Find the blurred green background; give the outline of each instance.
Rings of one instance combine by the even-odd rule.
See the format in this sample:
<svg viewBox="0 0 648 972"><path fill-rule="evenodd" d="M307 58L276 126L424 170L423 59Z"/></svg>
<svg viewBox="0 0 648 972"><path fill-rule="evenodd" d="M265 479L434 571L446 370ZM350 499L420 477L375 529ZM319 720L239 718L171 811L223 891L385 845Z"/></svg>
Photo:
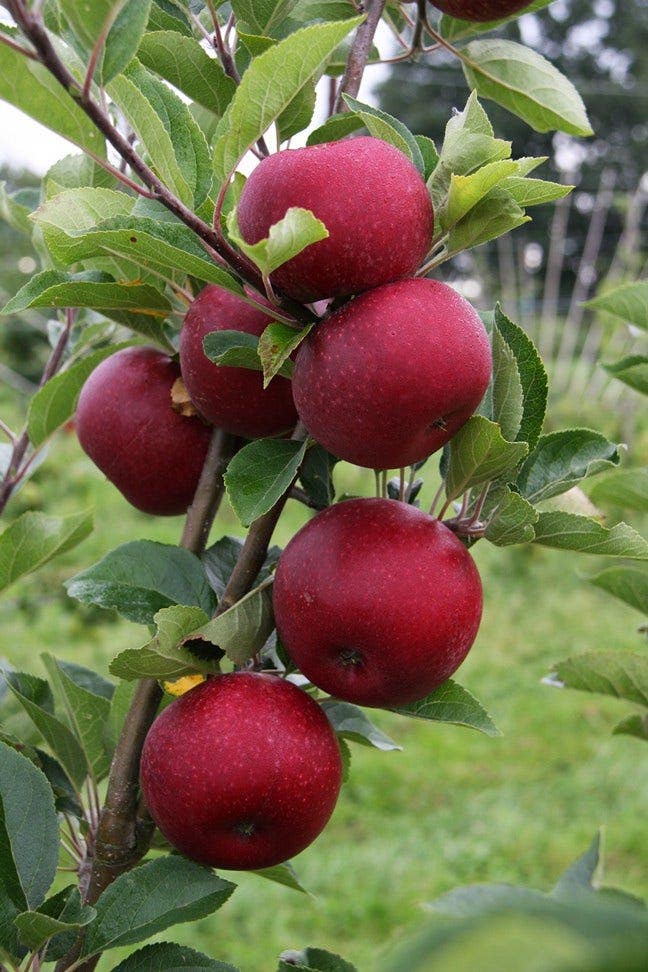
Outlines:
<svg viewBox="0 0 648 972"><path fill-rule="evenodd" d="M316 944L340 952L364 971L372 968L378 954L423 919L422 903L458 884L480 881L511 881L548 889L561 871L586 847L598 825L605 824L607 839L607 883L647 895L645 809L648 798L648 778L638 762L645 757L638 740L609 734L628 707L603 698L550 688L540 682L556 660L590 649L638 648L637 614L579 579L596 561L538 548L498 550L482 542L474 550L485 588L485 613L477 642L457 678L486 705L504 736L494 740L467 729L414 721L378 712L374 720L403 745L403 752L381 753L354 745L351 776L329 827L315 845L296 860L296 869L313 896L300 895L252 875L234 876L241 888L215 917L175 928L160 937L184 942L237 965L245 972L272 972L280 950ZM81 546L10 589L0 602L1 653L16 667L44 674L38 655L44 650L106 672L110 659L118 650L147 641L146 631L109 613L68 600L61 583L120 543L141 537L176 543L182 527L179 519L153 519L132 510L82 453L71 430L58 435L45 462L12 503L9 518L30 507L58 514L89 508L95 509L95 532ZM344 466L337 475L338 489L371 494L373 474ZM309 514L291 500L275 537L283 544ZM226 504L212 536L242 532ZM424 506L435 490L436 460L425 466ZM0 391L0 414L11 419L17 401ZM117 962L113 953L101 967L108 970Z"/></svg>

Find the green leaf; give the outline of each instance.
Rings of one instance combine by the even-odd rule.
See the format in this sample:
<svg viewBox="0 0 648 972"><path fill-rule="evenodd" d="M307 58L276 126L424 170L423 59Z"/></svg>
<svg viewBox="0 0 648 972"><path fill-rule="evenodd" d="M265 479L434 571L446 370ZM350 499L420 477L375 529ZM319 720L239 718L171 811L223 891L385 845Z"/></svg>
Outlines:
<svg viewBox="0 0 648 972"><path fill-rule="evenodd" d="M110 767L110 759L104 744L105 729L110 709L110 701L104 697L94 694L74 681L55 658L45 652L42 657L52 683L63 701L70 722L85 754L89 774L95 781L99 781L107 775Z"/></svg>
<svg viewBox="0 0 648 972"><path fill-rule="evenodd" d="M450 678L427 696L419 701L391 709L396 713L406 716L461 725L476 729L490 736L498 736L500 733L483 707L469 692Z"/></svg>
<svg viewBox="0 0 648 972"><path fill-rule="evenodd" d="M188 21L189 9L181 7L175 0L153 0L149 22L149 30L153 31L162 30L172 30L182 35L191 36L192 31Z"/></svg>
<svg viewBox="0 0 648 972"><path fill-rule="evenodd" d="M427 183L439 160L439 156L434 142L428 136L422 135L415 135L414 137L422 156L424 163L424 169L423 176Z"/></svg>
<svg viewBox="0 0 648 972"><path fill-rule="evenodd" d="M548 381L546 371L539 355L532 342L521 328L507 317L498 304L494 311L494 323L502 337L514 354L523 390L523 411L519 430L516 437L516 441L527 441L530 451L534 448L542 431L548 396Z"/></svg>
<svg viewBox="0 0 648 972"><path fill-rule="evenodd" d="M243 332L228 330L219 330L207 334L203 341L203 349L208 359L220 366L239 367L260 371L262 367L258 351L259 338L255 335ZM286 377L290 377L293 368L287 368L283 372Z"/></svg>
<svg viewBox="0 0 648 972"><path fill-rule="evenodd" d="M138 61L133 60L126 71L112 81L106 90L122 110L150 158L152 167L161 180L186 204L198 207L204 202L210 192L209 152L205 138L187 107L171 89L148 71Z"/></svg>
<svg viewBox="0 0 648 972"><path fill-rule="evenodd" d="M236 665L242 665L260 651L274 629L274 621L271 598L267 580L247 594L228 609L195 632L194 637L203 639L220 648Z"/></svg>
<svg viewBox="0 0 648 972"><path fill-rule="evenodd" d="M254 244L247 244L240 235L235 210L231 211L227 221L230 238L260 270L264 276L268 276L279 267L311 245L328 237L329 233L322 221L316 218L311 211L297 207L290 207L280 221L271 226L267 237Z"/></svg>
<svg viewBox="0 0 648 972"><path fill-rule="evenodd" d="M353 132L363 127L363 120L353 112L349 111L342 113L333 115L329 118L320 126L312 131L308 136L306 144L310 146L338 140L342 139Z"/></svg>
<svg viewBox="0 0 648 972"><path fill-rule="evenodd" d="M570 897L580 890L595 890L594 884L601 861L601 832L598 831L589 847L561 876L551 892L555 897Z"/></svg>
<svg viewBox="0 0 648 972"><path fill-rule="evenodd" d="M604 294L598 296L586 302L584 306L597 310L604 311L641 329L648 330L648 281L638 281L634 283L622 285Z"/></svg>
<svg viewBox="0 0 648 972"><path fill-rule="evenodd" d="M193 38L180 35L176 30L164 31L152 31L145 34L139 47L138 58L148 69L158 74L192 99L218 116L222 116L233 96L236 86L234 81L226 75L218 60L209 56L199 42Z"/></svg>
<svg viewBox="0 0 648 972"><path fill-rule="evenodd" d="M102 348L88 355L70 366L65 370L52 378L38 390L29 403L27 422L29 438L34 446L39 446L74 415L79 395L84 383L97 365L116 352L131 345L130 341Z"/></svg>
<svg viewBox="0 0 648 972"><path fill-rule="evenodd" d="M0 219L4 220L12 228L31 238L33 228L29 218L32 211L31 207L20 202L20 195L17 193L10 193L6 191L6 181L0 181Z"/></svg>
<svg viewBox="0 0 648 972"><path fill-rule="evenodd" d="M251 871L256 875L294 890L306 894L310 894L307 890L301 883L297 875L293 866L289 861L275 866L259 870Z"/></svg>
<svg viewBox="0 0 648 972"><path fill-rule="evenodd" d="M642 512L648 512L648 468L625 468L616 470L599 477L587 486L587 492L591 500L597 505L606 504L636 510Z"/></svg>
<svg viewBox="0 0 648 972"><path fill-rule="evenodd" d="M60 192L69 189L84 187L109 188L115 190L118 185L117 180L91 158L82 154L71 154L57 161L47 172L44 178L45 190L45 195L48 200ZM38 203L43 202L39 195Z"/></svg>
<svg viewBox="0 0 648 972"><path fill-rule="evenodd" d="M78 793L87 775L87 762L79 741L69 728L54 715L53 703L47 682L21 673L5 673L5 677L10 689L52 751L56 755L69 779Z"/></svg>
<svg viewBox="0 0 648 972"><path fill-rule="evenodd" d="M623 358L613 363L602 364L606 371L614 377L623 382L635 390L645 395L648 395L648 356L640 355L632 355Z"/></svg>
<svg viewBox="0 0 648 972"><path fill-rule="evenodd" d="M355 966L343 959L338 955L319 948L308 947L302 951L285 953L281 957L278 968L278 972L301 972L301 970L315 970L315 972L358 972Z"/></svg>
<svg viewBox="0 0 648 972"><path fill-rule="evenodd" d="M439 30L443 37L452 42L480 33L492 31L509 22L518 18L524 14L542 9L550 4L553 0L533 0L529 5L503 18L482 22L470 21L452 17L444 13L439 22Z"/></svg>
<svg viewBox="0 0 648 972"><path fill-rule="evenodd" d="M471 210L498 184L517 171L517 163L509 158L485 164L469 175L451 174L450 183L446 205L441 212L441 226L445 231L457 223Z"/></svg>
<svg viewBox="0 0 648 972"><path fill-rule="evenodd" d="M207 970L214 972L240 972L233 966L210 958L186 946L164 942L148 945L130 955L115 967L114 972L203 972Z"/></svg>
<svg viewBox="0 0 648 972"><path fill-rule="evenodd" d="M327 716L337 735L349 740L384 751L401 750L403 749L371 722L362 709L355 705L332 698L323 700L320 704Z"/></svg>
<svg viewBox="0 0 648 972"><path fill-rule="evenodd" d="M284 20L289 16L297 4L297 0L233 0L232 9L238 19L244 22L259 34L269 34Z"/></svg>
<svg viewBox="0 0 648 972"><path fill-rule="evenodd" d="M147 315L165 318L171 308L170 301L158 290L148 285L122 284L113 281L105 274L89 271L76 274L68 274L53 270L45 270L31 278L4 307L0 313L6 315L19 312L34 307L87 307L99 310L128 310Z"/></svg>
<svg viewBox="0 0 648 972"><path fill-rule="evenodd" d="M568 659L557 664L555 668L556 678L565 687L593 693L608 695L648 707L648 657L644 654L622 651L602 651L600 652L589 652Z"/></svg>
<svg viewBox="0 0 648 972"><path fill-rule="evenodd" d="M52 791L45 777L30 760L0 741L0 885L14 906L21 909L36 908L41 904L56 875L59 839L58 824Z"/></svg>
<svg viewBox="0 0 648 972"><path fill-rule="evenodd" d="M401 151L416 167L423 177L425 171L425 162L419 145L415 138L406 126L396 118L381 110L365 104L345 94L343 98L349 109L359 117L371 135L389 143Z"/></svg>
<svg viewBox="0 0 648 972"><path fill-rule="evenodd" d="M572 550L584 553L623 557L640 560L648 560L648 542L627 524L621 523L609 529L589 517L562 511L541 512L535 527L535 542L555 548Z"/></svg>
<svg viewBox="0 0 648 972"><path fill-rule="evenodd" d="M444 209L452 175L467 175L490 163L511 157L511 143L495 138L492 126L474 91L470 96L463 111L453 115L447 123L442 147L437 163L427 181L436 213Z"/></svg>
<svg viewBox="0 0 648 972"><path fill-rule="evenodd" d="M88 925L95 917L95 909L82 903L78 888L74 886L70 886L43 903L42 907L36 911L27 911L20 914L14 919L21 941L32 950L40 949L49 939L58 934L75 931Z"/></svg>
<svg viewBox="0 0 648 972"><path fill-rule="evenodd" d="M497 498L497 506L486 529L485 538L498 547L521 543L531 543L535 536L534 526L538 518L538 513L531 504L518 493L505 486L501 496Z"/></svg>
<svg viewBox="0 0 648 972"><path fill-rule="evenodd" d="M92 515L86 512L65 517L51 517L39 512L28 511L20 516L9 525L0 536L0 591L22 576L36 570L55 557L73 548L83 541L92 532Z"/></svg>
<svg viewBox="0 0 648 972"><path fill-rule="evenodd" d="M359 17L340 22L317 24L297 31L256 58L245 73L223 118L223 133L214 146L214 170L216 183L220 185L226 182L245 153L279 116L307 83L321 71L338 45L351 30L361 22Z"/></svg>
<svg viewBox="0 0 648 972"><path fill-rule="evenodd" d="M80 3L75 0L59 0L59 7L65 18L66 26L73 32L77 48L85 63L98 43L101 47L94 76L96 81L105 84L126 67L137 50L140 39L146 28L151 7L151 0L95 0L88 3Z"/></svg>
<svg viewBox="0 0 648 972"><path fill-rule="evenodd" d="M87 929L82 952L83 956L90 956L114 947L133 944L147 939L173 925L206 917L221 907L234 891L235 885L219 878L210 870L178 856L169 856L148 862L118 877L102 894L96 904L97 917Z"/></svg>
<svg viewBox="0 0 648 972"><path fill-rule="evenodd" d="M0 99L7 101L29 116L81 148L99 157L105 157L105 142L103 137L73 98L48 71L44 66L26 58L5 44L0 44Z"/></svg>
<svg viewBox="0 0 648 972"><path fill-rule="evenodd" d="M545 204L564 197L572 191L573 186L537 179L533 179L516 176L510 176L502 181L500 185L515 201L522 208Z"/></svg>
<svg viewBox="0 0 648 972"><path fill-rule="evenodd" d="M229 498L235 513L244 526L248 526L259 517L270 510L287 490L296 476L306 451L307 442L267 438L251 442L238 452L230 462L224 478Z"/></svg>
<svg viewBox="0 0 648 972"><path fill-rule="evenodd" d="M215 607L215 598L208 584L203 567L198 557L182 548L146 540L141 540L122 545L109 553L96 564L76 575L66 583L68 595L81 601L116 610L123 616L137 623L152 625L156 611L174 604L200 607L209 616Z"/></svg>
<svg viewBox="0 0 648 972"><path fill-rule="evenodd" d="M292 362L289 357L307 336L313 325L309 325L300 329L294 328L280 322L273 322L266 327L258 342L258 356L262 364L264 376L264 389L268 386L271 380L278 374L292 373Z"/></svg>
<svg viewBox="0 0 648 972"><path fill-rule="evenodd" d="M530 48L509 40L497 39L471 41L464 50L463 68L469 85L481 96L491 99L521 118L537 131L542 132L557 130L574 135L587 136L593 134L582 99L571 82L540 54Z"/></svg>
<svg viewBox="0 0 648 972"><path fill-rule="evenodd" d="M640 565L618 564L604 569L588 577L589 582L605 591L644 614L648 616L648 570Z"/></svg>
<svg viewBox="0 0 648 972"><path fill-rule="evenodd" d="M615 735L631 735L644 741L648 741L648 715L633 714L620 721L614 728L612 734Z"/></svg>
<svg viewBox="0 0 648 972"><path fill-rule="evenodd" d="M527 443L519 442L511 443L504 439L498 425L481 416L474 415L458 432L451 441L449 462L445 485L447 498L451 500L463 494L467 489L484 484L505 475L512 475L515 469L524 458L528 451Z"/></svg>
<svg viewBox="0 0 648 972"><path fill-rule="evenodd" d="M334 502L336 493L333 478L333 471L338 459L318 444L313 444L308 448L300 470L300 482L311 500L315 505L317 509L323 509Z"/></svg>
<svg viewBox="0 0 648 972"><path fill-rule="evenodd" d="M159 680L174 680L183 676L198 673L213 674L219 672L218 657L211 660L193 653L183 643L196 637L196 632L208 622L208 615L200 608L175 605L156 612L154 620L157 630L156 636L140 649L127 649L119 653L109 666L112 674L129 681L141 678L155 678Z"/></svg>
<svg viewBox="0 0 648 972"><path fill-rule="evenodd" d="M520 430L524 406L524 391L514 351L507 343L498 328L493 323L492 332L492 375L490 385L480 407L479 412L499 425L503 436L509 441L514 441Z"/></svg>
<svg viewBox="0 0 648 972"><path fill-rule="evenodd" d="M541 436L535 448L525 461L517 477L517 485L521 494L533 504L565 492L584 479L619 463L620 459L616 445L597 432L586 429L568 429L554 432Z"/></svg>
<svg viewBox="0 0 648 972"><path fill-rule="evenodd" d="M452 228L449 234L447 244L448 256L465 250L476 247L499 237L528 222L530 218L507 191L499 186L494 187Z"/></svg>

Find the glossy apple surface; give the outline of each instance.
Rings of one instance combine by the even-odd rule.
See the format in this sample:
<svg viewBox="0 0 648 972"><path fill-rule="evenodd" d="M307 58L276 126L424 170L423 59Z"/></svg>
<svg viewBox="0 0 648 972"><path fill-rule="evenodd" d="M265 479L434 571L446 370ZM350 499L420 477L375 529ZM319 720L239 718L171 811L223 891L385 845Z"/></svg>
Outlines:
<svg viewBox="0 0 648 972"><path fill-rule="evenodd" d="M340 699L366 706L394 707L423 698L453 674L469 652L477 633L482 613L482 587L474 560L456 536L443 524L411 506L393 500L359 499L340 502L318 514L295 535L280 558L273 589L275 616L280 637L295 664L316 686Z"/></svg>
<svg viewBox="0 0 648 972"><path fill-rule="evenodd" d="M381 470L414 464L444 446L476 410L488 386L491 372L491 350L487 333L475 309L451 287L430 279L410 279L386 285L355 298L313 330L298 351L293 379L293 394L299 416L313 437L333 454L355 464Z"/></svg>
<svg viewBox="0 0 648 972"><path fill-rule="evenodd" d="M134 347L121 350L105 360L93 371L82 389L77 406L76 423L77 435L84 451L133 506L152 515L177 515L185 512L192 501L205 458L211 434L210 428L196 416L183 416L172 407L171 391L174 383L180 376L179 366L166 355L154 348Z"/></svg>
<svg viewBox="0 0 648 972"><path fill-rule="evenodd" d="M282 291L297 300L307 302L330 297L354 294L412 274L421 264L430 246L433 232L433 209L424 180L410 160L396 148L377 138L358 137L299 149L282 151L263 160L250 176L243 190L237 211L240 230L246 242L254 243L267 236L271 226L283 218L290 207L300 207L311 211L327 226L329 237L309 246L273 273L271 279Z"/></svg>
<svg viewBox="0 0 648 972"><path fill-rule="evenodd" d="M183 854L203 864L229 869L256 869L270 867L296 855L315 840L328 821L335 806L341 783L342 766L338 742L322 708L302 690L277 676L250 673L236 673L211 678L170 704L156 719L146 739L141 760L141 784L147 807L164 836Z"/></svg>
<svg viewBox="0 0 648 972"><path fill-rule="evenodd" d="M199 412L206 420L228 432L248 438L278 435L286 432L295 425L297 418L292 396L290 380L276 376L264 392L261 372L237 367L220 366L210 361L204 353L203 340L210 333L221 330L242 331L259 337L273 319L236 295L215 285L208 285L192 304L185 318L180 339L180 362L183 378L192 401Z"/></svg>
<svg viewBox="0 0 648 972"><path fill-rule="evenodd" d="M477 22L486 22L507 17L529 6L531 0L432 0L432 6L453 17L460 19Z"/></svg>

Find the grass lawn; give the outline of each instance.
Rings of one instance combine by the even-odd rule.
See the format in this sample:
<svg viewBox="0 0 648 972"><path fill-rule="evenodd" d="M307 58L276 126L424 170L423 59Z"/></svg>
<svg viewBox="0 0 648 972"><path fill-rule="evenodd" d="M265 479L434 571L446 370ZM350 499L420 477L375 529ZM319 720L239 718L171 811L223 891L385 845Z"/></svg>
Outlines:
<svg viewBox="0 0 648 972"><path fill-rule="evenodd" d="M403 752L383 753L354 746L352 772L330 826L316 844L297 859L296 868L313 897L299 895L251 875L240 875L240 888L226 906L212 918L169 930L160 938L187 943L248 972L273 972L281 949L317 945L338 951L365 972L370 972L380 951L422 919L421 903L458 884L480 881L523 882L545 889L587 845L598 825L606 825L607 882L639 894L647 894L645 810L648 800L648 777L638 770L645 756L637 739L610 736L611 727L631 708L607 699L549 688L540 682L556 660L590 649L637 648L639 615L578 579L594 562L540 548L496 550L483 542L474 549L485 587L485 614L479 638L457 677L489 710L504 736L494 740L464 728L412 721L377 712L374 720L404 746ZM73 436L66 436L12 505L14 515L29 507L60 513L95 507L96 532L80 547L10 589L0 603L2 652L15 666L43 674L38 654L45 650L105 672L116 651L145 642L147 631L105 612L81 606L67 598L61 582L120 543L141 537L176 543L181 520L154 520L132 510L81 454ZM373 475L346 468L342 476L345 490L371 493ZM276 535L284 543L307 514L291 502ZM215 526L214 537L241 529L226 508ZM116 965L116 952L99 967L108 970Z"/></svg>

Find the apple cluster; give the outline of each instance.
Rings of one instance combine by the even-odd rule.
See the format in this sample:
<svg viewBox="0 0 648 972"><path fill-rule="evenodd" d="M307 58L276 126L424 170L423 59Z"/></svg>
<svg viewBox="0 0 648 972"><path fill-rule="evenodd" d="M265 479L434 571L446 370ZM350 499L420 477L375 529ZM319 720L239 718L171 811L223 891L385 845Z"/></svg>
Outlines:
<svg viewBox="0 0 648 972"><path fill-rule="evenodd" d="M477 409L491 378L491 350L486 331L474 308L448 285L415 275L430 249L434 225L433 207L424 180L409 159L393 146L373 137L354 138L270 155L259 164L244 186L237 213L242 239L254 245L294 206L310 210L327 226L328 237L302 250L271 275L275 290L303 303L334 301L333 308L303 341L295 357L293 380L277 376L264 391L260 371L214 365L205 355L202 342L211 331L233 330L261 336L273 313L215 285L207 286L189 307L180 336L179 364L152 348L130 348L114 354L95 370L80 395L76 426L83 448L134 505L156 515L182 512L192 500L212 425L244 438L284 435L300 419L312 437L340 459L379 470L415 465L445 445ZM295 665L312 684L339 699L360 705L398 708L425 697L456 671L473 644L481 618L483 589L471 555L450 528L410 504L384 499L357 499L340 502L317 514L286 546L275 574L273 598L278 635ZM320 833L332 813L341 784L342 768L337 738L317 701L286 679L250 671L212 677L168 706L153 724L143 751L141 777L145 801L162 832L180 851L203 863L226 868L267 868L302 850ZM197 414L185 415L174 407L171 390L180 373Z"/></svg>

